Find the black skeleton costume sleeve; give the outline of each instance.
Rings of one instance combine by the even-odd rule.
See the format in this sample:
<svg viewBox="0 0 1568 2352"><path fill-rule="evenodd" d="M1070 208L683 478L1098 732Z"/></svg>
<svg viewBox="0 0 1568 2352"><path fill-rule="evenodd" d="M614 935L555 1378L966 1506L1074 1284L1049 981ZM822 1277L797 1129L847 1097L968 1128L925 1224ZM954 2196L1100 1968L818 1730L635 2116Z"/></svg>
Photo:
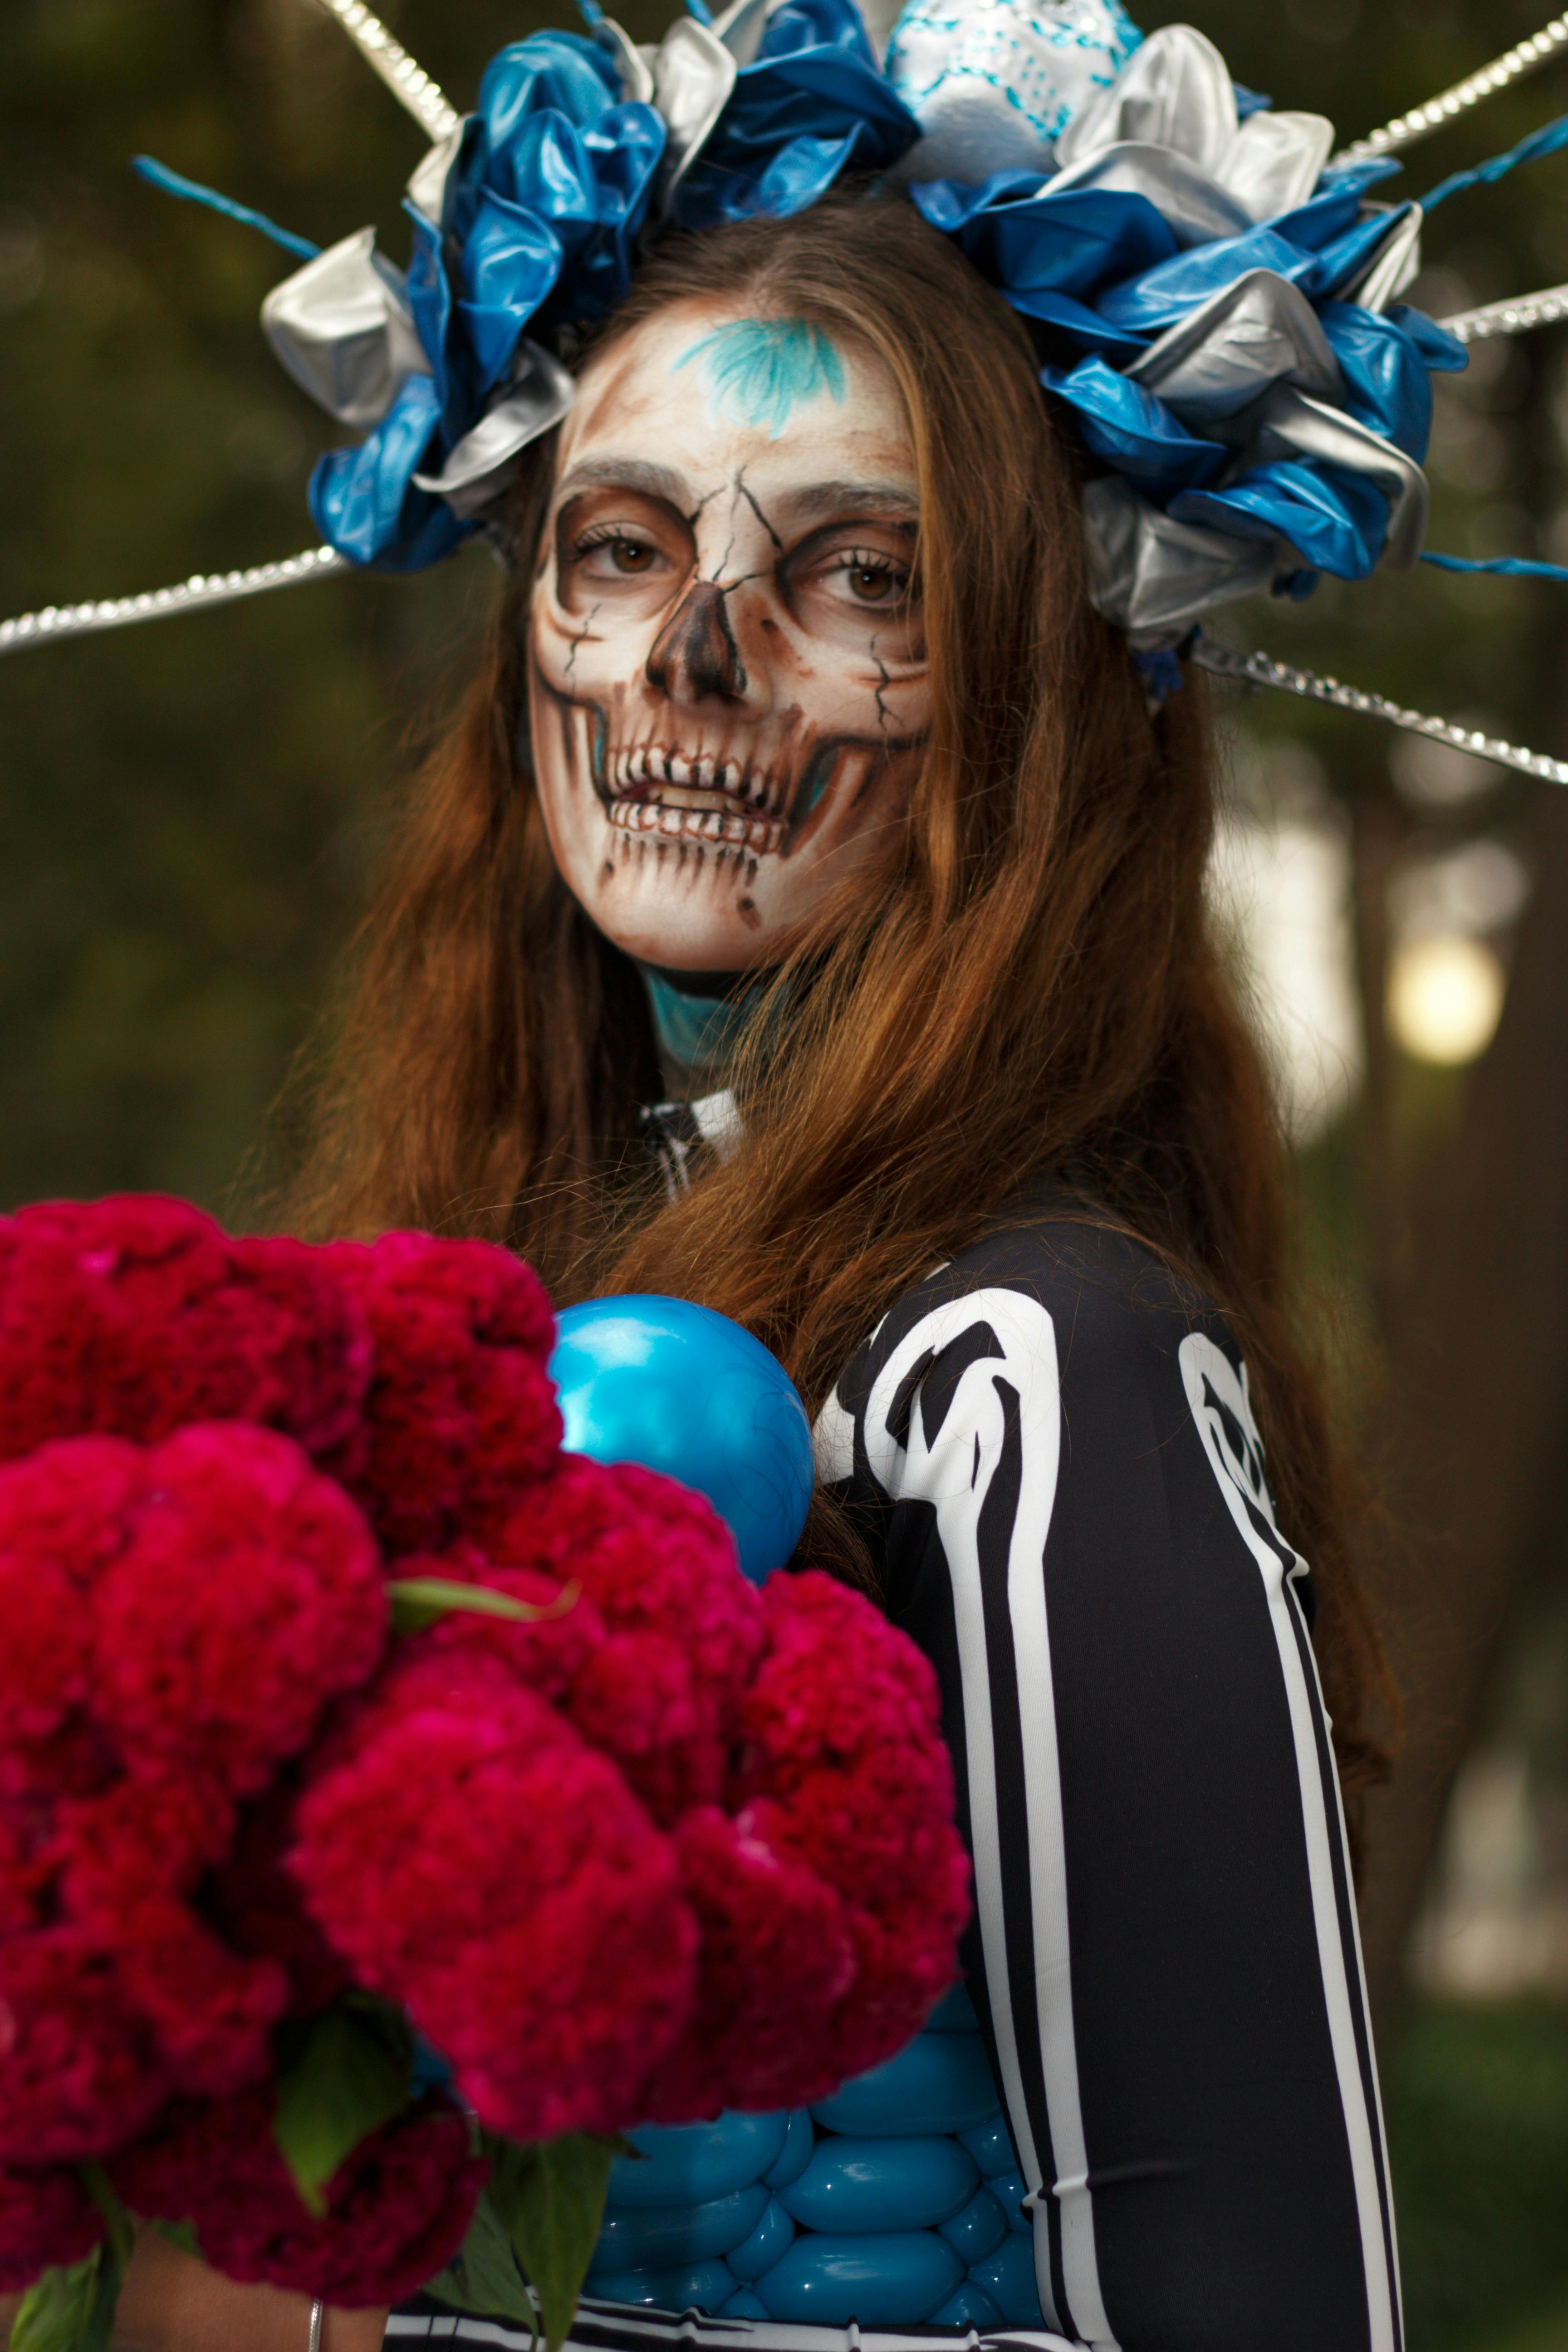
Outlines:
<svg viewBox="0 0 1568 2352"><path fill-rule="evenodd" d="M1311 1575L1276 1525L1241 1360L1226 1328L1138 1245L1087 1225L1055 1223L989 1239L928 1279L892 1310L847 1368L818 1425L819 1466L864 1526L882 1567L884 1605L936 1665L976 1883L966 1965L1034 2210L1037 2264L1046 2323L1080 2345L1153 2352L1398 2352L1401 2338L1393 2220L1337 1780L1310 1644Z"/></svg>

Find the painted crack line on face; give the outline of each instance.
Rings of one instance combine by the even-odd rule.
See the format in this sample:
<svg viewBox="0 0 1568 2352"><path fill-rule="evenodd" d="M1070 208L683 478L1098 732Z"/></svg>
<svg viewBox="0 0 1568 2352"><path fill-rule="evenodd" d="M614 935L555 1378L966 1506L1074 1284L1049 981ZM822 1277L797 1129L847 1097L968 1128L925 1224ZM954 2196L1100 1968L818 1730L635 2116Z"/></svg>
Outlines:
<svg viewBox="0 0 1568 2352"><path fill-rule="evenodd" d="M878 635L874 633L869 641L869 655L879 671L879 682L875 691L875 700L879 730L886 740L891 721L891 715L888 709L885 699L886 694L891 684L890 671L878 649Z"/></svg>
<svg viewBox="0 0 1568 2352"><path fill-rule="evenodd" d="M579 630L573 635L569 651L563 673L563 679L573 677L578 651L593 635L594 624L604 606L602 600L591 608Z"/></svg>
<svg viewBox="0 0 1568 2352"><path fill-rule="evenodd" d="M743 467L734 478L733 491L744 499L758 520L766 531L776 551L784 552L784 541L774 528L765 511L745 481L745 470Z"/></svg>

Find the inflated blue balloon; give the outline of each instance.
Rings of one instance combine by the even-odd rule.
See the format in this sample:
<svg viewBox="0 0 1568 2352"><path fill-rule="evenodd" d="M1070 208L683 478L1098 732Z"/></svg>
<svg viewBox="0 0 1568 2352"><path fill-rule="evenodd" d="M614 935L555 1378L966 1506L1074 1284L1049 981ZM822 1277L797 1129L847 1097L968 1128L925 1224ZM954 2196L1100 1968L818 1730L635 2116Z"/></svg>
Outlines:
<svg viewBox="0 0 1568 2352"><path fill-rule="evenodd" d="M758 1585L789 1558L805 1521L813 1475L810 1425L799 1396L777 1360L743 1328L712 1310L677 1298L635 1295L584 1303L562 1313L550 1371L559 1391L566 1448L605 1462L634 1462L668 1475L703 1494L732 1530L742 1572Z"/></svg>

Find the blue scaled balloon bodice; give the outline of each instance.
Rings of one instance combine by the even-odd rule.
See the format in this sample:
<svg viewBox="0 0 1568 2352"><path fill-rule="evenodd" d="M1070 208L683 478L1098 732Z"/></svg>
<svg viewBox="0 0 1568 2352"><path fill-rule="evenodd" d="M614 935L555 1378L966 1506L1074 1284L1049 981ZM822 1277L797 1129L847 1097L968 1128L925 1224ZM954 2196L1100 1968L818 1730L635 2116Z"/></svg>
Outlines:
<svg viewBox="0 0 1568 2352"><path fill-rule="evenodd" d="M760 2116L727 2113L712 2123L633 2132L637 2156L616 2161L601 2239L584 2293L592 2298L730 2316L832 2325L1042 2326L1025 2189L971 2003L957 1988L900 2055L809 2109Z"/></svg>

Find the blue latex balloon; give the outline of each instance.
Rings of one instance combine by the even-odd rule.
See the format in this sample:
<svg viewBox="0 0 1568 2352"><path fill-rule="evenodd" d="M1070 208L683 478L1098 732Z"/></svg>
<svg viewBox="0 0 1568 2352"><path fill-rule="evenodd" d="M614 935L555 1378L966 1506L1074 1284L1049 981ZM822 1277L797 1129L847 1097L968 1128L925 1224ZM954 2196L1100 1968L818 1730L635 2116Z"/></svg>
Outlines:
<svg viewBox="0 0 1568 2352"><path fill-rule="evenodd" d="M963 2144L974 2158L983 2178L988 2180L1013 2171L1016 2167L1016 2159L1005 2118L999 2109L978 2126L959 2135Z"/></svg>
<svg viewBox="0 0 1568 2352"><path fill-rule="evenodd" d="M990 2296L1000 2307L1005 2321L1013 2326L1039 2326L1041 2321L1032 2236L1010 2233L994 2253L971 2268L969 2282Z"/></svg>
<svg viewBox="0 0 1568 2352"><path fill-rule="evenodd" d="M616 2158L611 2168L607 2202L613 2207L668 2207L699 2205L729 2195L762 2179L778 2162L784 2151L790 2117L785 2110L762 2116L728 2111L713 2122L677 2126L640 2126L629 2135L637 2156Z"/></svg>
<svg viewBox="0 0 1568 2352"><path fill-rule="evenodd" d="M849 2233L921 2229L949 2221L972 2200L979 2184L975 2162L953 2137L934 2136L879 2138L832 2135L822 2139L799 2179L779 2192L780 2202L795 2221L812 2230Z"/></svg>
<svg viewBox="0 0 1568 2352"><path fill-rule="evenodd" d="M835 2133L862 2137L919 2137L966 2133L987 2120L995 2109L996 2093L980 2034L921 2032L889 2062L846 2084L829 2099L812 2105L815 2120Z"/></svg>
<svg viewBox="0 0 1568 2352"><path fill-rule="evenodd" d="M730 2194L700 2205L667 2208L607 2206L594 2258L595 2269L608 2272L651 2271L703 2263L746 2242L768 2210L769 2190L758 2180Z"/></svg>
<svg viewBox="0 0 1568 2352"><path fill-rule="evenodd" d="M980 2262L994 2252L1009 2232L1006 2214L989 2188L982 2185L962 2210L940 2225L941 2232L968 2266Z"/></svg>
<svg viewBox="0 0 1568 2352"><path fill-rule="evenodd" d="M810 1428L802 1402L778 1361L748 1331L715 1311L679 1299L648 1295L585 1302L561 1314L551 1373L558 1387L566 1448L605 1462L634 1462L666 1474L703 1494L732 1530L743 1572L757 1585L789 1558L804 1526L814 1478Z"/></svg>
<svg viewBox="0 0 1568 2352"><path fill-rule="evenodd" d="M874 2314L876 2326L893 2326L921 2323L956 2292L964 2277L963 2263L951 2246L934 2232L918 2231L864 2234L807 2234L797 2237L779 2263L755 2283L755 2292L773 2319L842 2326L863 2313Z"/></svg>
<svg viewBox="0 0 1568 2352"><path fill-rule="evenodd" d="M776 2161L763 2177L768 2186L778 2189L795 2179L809 2160L816 2141L809 2109L800 2108L791 2112L784 2143Z"/></svg>
<svg viewBox="0 0 1568 2352"><path fill-rule="evenodd" d="M762 2218L749 2238L737 2246L727 2251L727 2264L737 2278L748 2283L773 2266L794 2241L795 2230L792 2219L777 2198L771 2200Z"/></svg>
<svg viewBox="0 0 1568 2352"><path fill-rule="evenodd" d="M717 2258L688 2266L642 2272L590 2273L582 2289L585 2298L625 2304L633 2304L677 2314L694 2308L710 2313L721 2307L736 2291L739 2284L722 2260Z"/></svg>
<svg viewBox="0 0 1568 2352"><path fill-rule="evenodd" d="M1003 2324L1003 2315L995 2301L971 2280L966 2280L950 2300L932 2315L930 2326L986 2330Z"/></svg>

